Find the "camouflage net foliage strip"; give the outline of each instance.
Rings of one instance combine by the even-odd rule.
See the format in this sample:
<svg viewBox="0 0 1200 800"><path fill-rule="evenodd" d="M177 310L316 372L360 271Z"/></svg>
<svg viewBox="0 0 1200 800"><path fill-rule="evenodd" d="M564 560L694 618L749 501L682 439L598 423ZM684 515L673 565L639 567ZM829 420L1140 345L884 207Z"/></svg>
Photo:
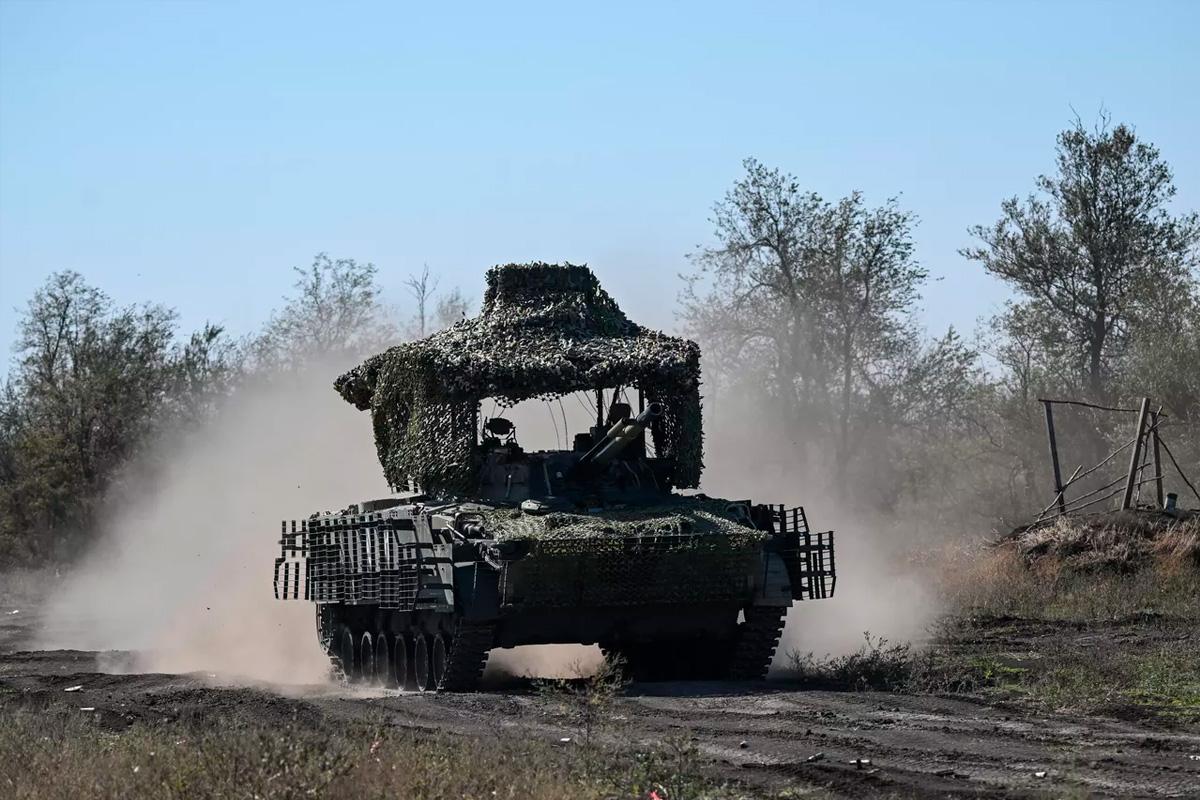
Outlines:
<svg viewBox="0 0 1200 800"><path fill-rule="evenodd" d="M530 399L550 400L574 392L598 388L639 387L648 401L662 404L665 415L651 427L657 455L673 461L672 484L678 488L698 487L702 464L702 444L699 349L695 342L643 328L628 319L586 266L537 263L499 265L488 271L482 314L421 340L396 346L370 359L336 380L335 389L349 402L372 413L377 449L386 478L393 487L406 486L410 478L434 496L468 494L474 489L477 410L483 398L494 398L507 405Z"/></svg>

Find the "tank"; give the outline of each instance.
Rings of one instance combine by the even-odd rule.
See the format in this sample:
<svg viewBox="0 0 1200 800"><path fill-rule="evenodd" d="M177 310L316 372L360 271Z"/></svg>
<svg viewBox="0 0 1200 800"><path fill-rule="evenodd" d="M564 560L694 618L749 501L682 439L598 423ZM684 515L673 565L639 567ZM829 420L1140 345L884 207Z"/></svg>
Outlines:
<svg viewBox="0 0 1200 800"><path fill-rule="evenodd" d="M489 270L481 314L421 340L392 347L338 378L334 388L349 402L371 414L380 463L394 495L282 523L281 553L273 568L276 599L315 603L317 638L345 680L425 691L467 691L477 687L490 650L531 644L594 643L638 680L753 680L766 676L792 602L831 597L836 583L833 532L812 532L802 507L709 497L697 491L703 466L699 347L691 341L643 328L627 318L585 265L503 265ZM552 402L579 392L596 415L558 450L526 450L519 430L501 411L531 398Z"/></svg>

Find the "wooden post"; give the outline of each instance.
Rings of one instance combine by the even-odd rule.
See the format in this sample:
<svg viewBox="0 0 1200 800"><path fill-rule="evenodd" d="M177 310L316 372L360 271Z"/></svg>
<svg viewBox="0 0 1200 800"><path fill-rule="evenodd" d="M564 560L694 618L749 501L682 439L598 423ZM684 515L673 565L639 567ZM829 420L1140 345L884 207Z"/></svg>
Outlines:
<svg viewBox="0 0 1200 800"><path fill-rule="evenodd" d="M1150 398L1143 397L1139 412L1135 440L1125 489L1121 506L1121 510L1127 510L1131 508L1131 502L1138 474L1146 421L1149 411Z"/></svg>
<svg viewBox="0 0 1200 800"><path fill-rule="evenodd" d="M604 398L603 389L596 389L596 407L597 419L596 426L599 428L603 428L605 423L604 414Z"/></svg>
<svg viewBox="0 0 1200 800"><path fill-rule="evenodd" d="M1051 402L1043 399L1045 414L1055 493L1060 514L1066 514L1064 491L1062 484L1060 463L1058 454Z"/></svg>
<svg viewBox="0 0 1200 800"><path fill-rule="evenodd" d="M1152 433L1152 442L1153 448L1152 455L1155 478L1156 494L1157 505L1160 509L1164 508L1164 498L1163 477L1160 450L1160 442L1158 428L1160 416L1158 411L1152 412L1151 420L1153 428Z"/></svg>

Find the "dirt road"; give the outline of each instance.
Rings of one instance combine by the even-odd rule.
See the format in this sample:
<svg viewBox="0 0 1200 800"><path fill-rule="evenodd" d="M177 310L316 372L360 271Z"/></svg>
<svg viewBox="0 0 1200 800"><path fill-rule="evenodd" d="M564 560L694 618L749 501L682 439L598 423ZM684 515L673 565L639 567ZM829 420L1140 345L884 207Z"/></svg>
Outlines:
<svg viewBox="0 0 1200 800"><path fill-rule="evenodd" d="M962 700L889 694L798 691L772 682L757 685L693 684L636 685L610 708L610 735L625 741L664 741L681 736L693 740L712 772L741 783L766 789L825 787L837 796L1061 796L1066 793L1127 797L1200 797L1200 730L1152 729L1139 723L1061 715L1037 716ZM572 733L555 713L553 700L521 687L454 696L351 692L331 686L285 687L222 686L206 675L117 674L131 662L128 654L69 651L0 653L0 709L65 707L93 708L105 725L118 728L137 722L155 723L233 715L268 723L292 718L326 720L371 716L401 727L449 731L468 736L536 735L553 742ZM853 766L852 759L870 759L870 765Z"/></svg>
<svg viewBox="0 0 1200 800"><path fill-rule="evenodd" d="M601 734L617 746L684 740L697 746L706 772L750 787L822 789L843 797L1059 797L1063 796L1200 797L1200 728L1064 714L1043 714L961 698L863 692L800 691L784 682L752 684L635 684L608 708ZM34 633L42 625L36 580L25 582L27 595L17 600L11 579L0 612L0 720L12 709L91 708L106 727L237 718L271 725L297 719L319 725L363 717L410 729L437 730L475 737L513 736L542 737L550 743L578 733L561 714L554 698L517 683L467 695L427 695L357 691L331 684L315 686L269 686L199 674L137 674L131 653L65 650L31 651Z"/></svg>

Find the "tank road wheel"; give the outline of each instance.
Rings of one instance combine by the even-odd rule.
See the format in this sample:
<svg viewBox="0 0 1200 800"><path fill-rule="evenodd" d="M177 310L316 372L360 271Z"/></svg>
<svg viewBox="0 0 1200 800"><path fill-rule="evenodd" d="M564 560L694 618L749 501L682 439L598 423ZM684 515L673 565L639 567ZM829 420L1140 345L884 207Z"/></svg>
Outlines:
<svg viewBox="0 0 1200 800"><path fill-rule="evenodd" d="M394 673L389 638L386 632L380 631L375 634L375 685L390 688L394 687Z"/></svg>
<svg viewBox="0 0 1200 800"><path fill-rule="evenodd" d="M766 677L783 629L787 607L748 607L743 610L744 620L738 627L735 638L729 677L734 680L760 680Z"/></svg>
<svg viewBox="0 0 1200 800"><path fill-rule="evenodd" d="M430 650L427 637L423 634L418 632L413 635L412 659L413 688L421 693L435 687L430 682L431 665Z"/></svg>
<svg viewBox="0 0 1200 800"><path fill-rule="evenodd" d="M403 690L411 689L411 683L409 673L409 661L408 654L409 650L406 637L402 634L392 635L392 678L394 685Z"/></svg>
<svg viewBox="0 0 1200 800"><path fill-rule="evenodd" d="M370 632L363 632L359 638L359 681L369 685L374 683L376 676L376 670L374 638Z"/></svg>
<svg viewBox="0 0 1200 800"><path fill-rule="evenodd" d="M349 626L341 625L336 635L338 664L346 681L352 681L357 677L354 636Z"/></svg>
<svg viewBox="0 0 1200 800"><path fill-rule="evenodd" d="M444 636L440 633L436 633L431 636L430 658L431 662L431 679L433 688L440 688L444 679L447 663L447 653Z"/></svg>

